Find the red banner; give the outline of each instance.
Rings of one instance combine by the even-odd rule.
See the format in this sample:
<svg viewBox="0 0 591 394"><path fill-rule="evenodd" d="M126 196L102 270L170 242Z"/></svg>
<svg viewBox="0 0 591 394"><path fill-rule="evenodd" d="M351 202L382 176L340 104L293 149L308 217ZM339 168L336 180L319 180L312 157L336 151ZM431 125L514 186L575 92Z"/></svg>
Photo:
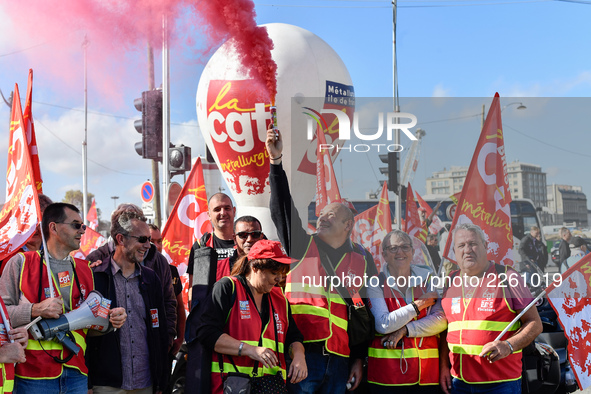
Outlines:
<svg viewBox="0 0 591 394"><path fill-rule="evenodd" d="M388 192L386 182L384 183L379 202L377 205L355 216L355 226L351 234L352 241L360 244L370 251L379 273L384 263L381 251L381 244L383 239L392 229L390 207L388 197Z"/></svg>
<svg viewBox="0 0 591 394"><path fill-rule="evenodd" d="M316 216L319 216L322 209L329 204L341 200L341 198L332 163L330 151L326 149L321 148L326 145L324 133L321 127L317 126L317 138L318 144L317 153L316 176Z"/></svg>
<svg viewBox="0 0 591 394"><path fill-rule="evenodd" d="M493 100L472 159L456 210L450 231L454 229L457 224L468 223L476 224L485 232L488 243L488 259L503 265L513 265L512 249L513 245L513 239L511 223L510 204L512 200L508 182L508 178L501 118L500 98L497 92ZM449 236L447 241L443 256L455 263L455 255L453 251L453 237Z"/></svg>
<svg viewBox="0 0 591 394"><path fill-rule="evenodd" d="M415 237L419 239L425 243L427 234L427 229L422 226L419 216L418 212L417 205L414 199L414 194L410 183L408 183L407 192L406 202L405 225L403 228L406 233L412 237Z"/></svg>
<svg viewBox="0 0 591 394"><path fill-rule="evenodd" d="M33 74L33 70L30 68L29 73L26 100L23 116L25 131L30 152L33 174L38 193L43 193L42 188L42 178L40 168L36 138L32 112L32 96Z"/></svg>
<svg viewBox="0 0 591 394"><path fill-rule="evenodd" d="M178 267L183 285L183 298L187 306L188 280L185 274L188 266L187 262L191 247L196 240L200 239L203 234L212 230L208 214L207 197L205 188L203 170L200 158L198 158L193 167L183 187L165 226L162 232L163 242L163 253L168 259L170 263Z"/></svg>
<svg viewBox="0 0 591 394"><path fill-rule="evenodd" d="M72 252L73 256L78 258L85 259L92 252L107 242L107 239L99 233L93 229L88 226L86 230L81 238L80 247L77 251ZM94 198L93 201L94 204Z"/></svg>
<svg viewBox="0 0 591 394"><path fill-rule="evenodd" d="M425 209L427 218L433 214L432 218L431 219L432 221L429 227L429 232L432 234L438 234L439 232L444 226L438 215L433 213L433 209L423 199L417 191L416 196L420 207Z"/></svg>
<svg viewBox="0 0 591 394"><path fill-rule="evenodd" d="M215 152L218 157L222 172L230 188L238 194L257 195L262 194L268 181L269 169L269 160L265 145L267 125L270 120L270 113L267 109L269 100L265 87L252 80L236 80L232 81L218 80L211 80L207 94L207 119ZM259 89L253 88L260 85Z"/></svg>
<svg viewBox="0 0 591 394"><path fill-rule="evenodd" d="M588 254L562 275L562 279L558 282L554 282L546 291L548 300L556 312L568 342L568 355L570 364L579 384L579 389L584 390L591 385L591 374L589 362L589 354L591 354L591 345L589 341L591 334L591 254Z"/></svg>
<svg viewBox="0 0 591 394"><path fill-rule="evenodd" d="M96 231L98 229L99 223L95 200L93 197L93 199L86 218L88 222L88 227L92 228L91 229Z"/></svg>
<svg viewBox="0 0 591 394"><path fill-rule="evenodd" d="M9 135L6 194L6 202L0 212L0 260L15 252L32 236L40 219L40 213L37 189L34 181L29 147L27 142L18 87L15 83L14 94Z"/></svg>

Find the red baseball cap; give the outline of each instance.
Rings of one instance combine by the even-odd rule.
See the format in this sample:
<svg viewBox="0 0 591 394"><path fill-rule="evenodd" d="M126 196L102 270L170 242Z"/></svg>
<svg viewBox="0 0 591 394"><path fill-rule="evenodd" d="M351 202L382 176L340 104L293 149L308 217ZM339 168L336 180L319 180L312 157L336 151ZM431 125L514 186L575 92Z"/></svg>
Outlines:
<svg viewBox="0 0 591 394"><path fill-rule="evenodd" d="M271 259L280 263L285 264L291 264L292 260L287 254L280 242L276 241L261 239L254 244L250 249L247 257L249 260L258 259Z"/></svg>

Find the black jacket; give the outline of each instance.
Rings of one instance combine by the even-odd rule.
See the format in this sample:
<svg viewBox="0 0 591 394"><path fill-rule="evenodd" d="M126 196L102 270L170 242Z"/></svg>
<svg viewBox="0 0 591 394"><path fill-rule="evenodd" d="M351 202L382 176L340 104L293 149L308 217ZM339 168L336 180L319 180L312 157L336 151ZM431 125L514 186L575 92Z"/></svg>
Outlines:
<svg viewBox="0 0 591 394"><path fill-rule="evenodd" d="M167 358L168 350L167 328L165 324L159 324L159 327L153 328L152 325L150 309L157 309L162 322L166 321L166 312L164 307L162 285L156 273L150 268L140 266L141 279L139 287L146 309L146 324L148 336L148 345L150 353L150 360L152 384L155 391L166 389L169 375ZM119 330L101 336L87 337L86 362L89 370L88 379L90 388L94 385L117 387L122 387L122 366ZM112 256L108 256L100 266L94 268L95 289L101 293L104 297L112 301L111 306L117 306L116 292L111 268Z"/></svg>

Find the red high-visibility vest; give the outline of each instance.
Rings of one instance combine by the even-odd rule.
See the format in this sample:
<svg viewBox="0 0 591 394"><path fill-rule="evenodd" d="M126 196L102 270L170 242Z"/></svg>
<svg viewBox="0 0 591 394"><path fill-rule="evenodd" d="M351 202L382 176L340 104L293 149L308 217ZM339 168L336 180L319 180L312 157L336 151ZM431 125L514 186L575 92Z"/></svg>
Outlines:
<svg viewBox="0 0 591 394"><path fill-rule="evenodd" d="M12 393L14 386L14 364L10 363L4 364L0 363L0 394L8 394ZM6 326L0 318L0 326L2 326L2 341L9 342L8 333L9 320ZM9 319L7 310L3 301L0 296L0 306L2 309L5 317Z"/></svg>
<svg viewBox="0 0 591 394"><path fill-rule="evenodd" d="M56 341L38 341L30 338L25 351L27 362L16 366L16 376L24 378L39 379L49 379L59 377L62 373L64 365L77 369L87 376L88 370L85 363L86 337L87 329L72 331L76 344L82 349L67 362L63 364L56 362L52 357L65 358L71 353L64 349L63 345ZM20 289L24 296L32 303L38 303L48 298L45 290L49 288L46 260L41 268L41 260L39 252L25 252L21 272ZM93 276L87 261L73 258L75 270L74 275L77 275L80 285L81 294L75 282L75 277L70 278L70 304L72 309L76 309L82 301L94 288ZM53 288L59 291L60 285L52 274ZM39 286L41 286L41 299L38 299Z"/></svg>
<svg viewBox="0 0 591 394"><path fill-rule="evenodd" d="M507 299L506 292L507 280L500 281L494 264L490 265L471 298L466 296L464 286L454 286L455 281L451 281L451 286L445 293L442 303L448 322L447 342L450 351L451 375L468 383L491 383L512 381L522 377L521 349L501 360L491 363L485 358L479 356L484 345L493 341L516 316L517 312L512 309ZM511 337L520 327L521 323L517 321L500 340L505 340Z"/></svg>
<svg viewBox="0 0 591 394"><path fill-rule="evenodd" d="M404 385L439 385L439 335L421 338L403 337L404 348L386 349L382 346L380 340L383 335L376 335L368 350L368 382L385 386ZM397 294L392 298L392 293L388 285L384 283L384 298L390 312L394 311L407 305L403 297ZM427 293L425 286L412 288L412 301ZM426 316L426 308L414 319L417 320Z"/></svg>
<svg viewBox="0 0 591 394"><path fill-rule="evenodd" d="M262 322L254 302L249 298L246 290L236 277L231 277L236 297L231 310L228 316L224 332L233 338L253 346L258 346L262 334L262 346L273 350L281 364L270 369L259 363L257 375L275 375L279 372L286 378L285 368L284 347L288 326L288 305L287 300L279 287L274 287L269 294L269 320L263 330ZM222 393L222 382L218 354L214 352L212 356L211 373L211 381L212 393ZM249 356L231 356L239 372L252 375L255 362ZM228 356L223 356L223 373L236 372ZM277 330L277 345L280 349L276 349L275 331L274 322ZM273 309L276 315L273 316Z"/></svg>
<svg viewBox="0 0 591 394"><path fill-rule="evenodd" d="M290 303L294 320L304 335L304 343L326 341L325 346L327 351L345 357L350 356L349 341L347 330L348 324L348 311L347 304L341 297L336 289L330 290L330 279L320 261L320 254L312 236L307 250L304 256L289 273L287 277L285 293ZM355 252L349 252L338 263L334 270L337 278L364 278L367 263L363 255ZM354 300L361 301L358 297L360 286L358 281L354 280L345 285ZM328 278L326 287L324 282L325 278Z"/></svg>

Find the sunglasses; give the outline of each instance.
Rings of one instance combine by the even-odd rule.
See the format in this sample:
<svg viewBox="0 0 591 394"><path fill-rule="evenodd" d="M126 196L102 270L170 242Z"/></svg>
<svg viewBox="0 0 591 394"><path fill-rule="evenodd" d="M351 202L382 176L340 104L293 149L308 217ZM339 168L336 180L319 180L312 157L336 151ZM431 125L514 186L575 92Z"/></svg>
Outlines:
<svg viewBox="0 0 591 394"><path fill-rule="evenodd" d="M64 224L69 225L73 228L77 230L78 230L81 228L85 231L87 227L87 226L82 223L76 222L72 222L68 223L64 222L54 222L57 224Z"/></svg>
<svg viewBox="0 0 591 394"><path fill-rule="evenodd" d="M126 237L131 237L137 239L138 242L142 244L146 243L151 241L151 237L149 236L142 236L126 235Z"/></svg>
<svg viewBox="0 0 591 394"><path fill-rule="evenodd" d="M254 231L250 232L242 231L243 232L239 232L235 235L237 236L241 239L245 240L246 239L250 236L251 236L256 239L260 238L262 234L262 231Z"/></svg>
<svg viewBox="0 0 591 394"><path fill-rule="evenodd" d="M412 246L408 244L404 245L398 246L390 246L383 248L386 250L390 252L391 253L396 253L400 250L402 250L404 252L408 252L412 250Z"/></svg>

